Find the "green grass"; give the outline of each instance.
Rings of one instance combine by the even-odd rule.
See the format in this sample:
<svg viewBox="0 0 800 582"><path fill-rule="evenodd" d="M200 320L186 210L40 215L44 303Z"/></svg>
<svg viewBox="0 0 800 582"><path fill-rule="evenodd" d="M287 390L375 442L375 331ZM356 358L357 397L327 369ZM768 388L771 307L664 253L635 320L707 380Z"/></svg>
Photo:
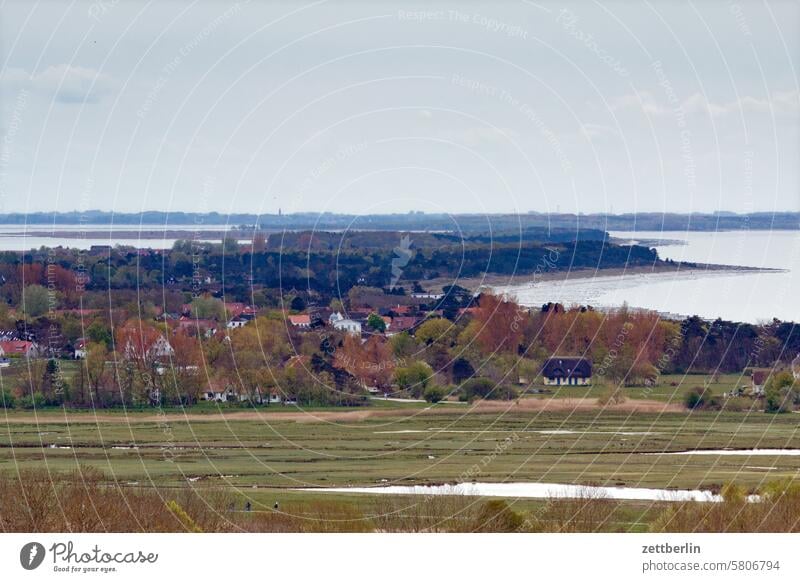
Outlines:
<svg viewBox="0 0 800 582"><path fill-rule="evenodd" d="M800 448L797 416L756 413L630 414L615 412L480 414L464 415L410 414L352 422L295 422L264 416L263 420L146 422L133 414L117 422L68 424L61 411L39 416L13 411L8 416L26 420L22 423L8 423L0 416L0 471L8 473L20 468L46 467L52 471L68 471L80 465L94 466L120 481L180 486L199 476L198 484L248 488L288 488L302 486L333 486L440 483L462 480L467 473L479 481L531 481L681 488L716 487L733 481L753 488L765 481L800 474L800 457L659 456L640 453L701 448ZM541 434L542 430L571 430L575 434Z"/></svg>
<svg viewBox="0 0 800 582"><path fill-rule="evenodd" d="M682 403L686 393L695 387L707 386L713 394L719 396L736 388L743 386L749 389L750 378L739 374L721 374L714 380L708 375L703 374L681 375L662 375L657 385L650 387L624 387L624 394L631 399L645 399L676 403ZM547 388L553 392L549 394L531 394L530 397L543 398L566 398L583 397L598 398L608 391L608 383L597 381L590 387L570 386L546 386L537 384L533 387L538 389Z"/></svg>
<svg viewBox="0 0 800 582"><path fill-rule="evenodd" d="M62 474L80 467L95 467L121 487L222 488L237 496L241 505L249 499L255 512L269 512L275 502L292 515L313 517L321 504L338 503L366 516L381 511L381 496L293 490L298 487L373 486L388 484L434 484L465 481L571 483L663 488L717 488L733 482L752 490L777 479L800 477L800 456L664 456L644 453L719 448L800 448L797 414L768 415L761 412L712 412L630 413L618 411L468 413L467 406L446 404L448 415L426 404L373 400L367 409L325 407L303 410L307 412L378 410L383 414L362 420L299 422L277 413L296 412L296 407L279 406L260 407L258 420L222 419L220 412L252 411L251 407L203 403L185 410L179 407L103 410L96 411L105 422L85 422L92 412L49 408L37 411L0 411L0 474L14 475L21 469L41 469ZM665 376L657 387L625 389L628 397L681 403L685 392L706 382L705 376ZM629 531L644 531L663 507L647 502L622 502L613 509L613 528ZM563 387L552 395L525 396L530 398L600 396L605 386ZM745 383L739 376L723 376L710 386L716 395ZM544 507L546 500L509 500L515 510L529 515ZM183 411L204 416L193 422L180 417ZM177 419L158 419L160 411ZM414 497L406 498L410 507L417 503ZM572 431L547 434L539 431Z"/></svg>

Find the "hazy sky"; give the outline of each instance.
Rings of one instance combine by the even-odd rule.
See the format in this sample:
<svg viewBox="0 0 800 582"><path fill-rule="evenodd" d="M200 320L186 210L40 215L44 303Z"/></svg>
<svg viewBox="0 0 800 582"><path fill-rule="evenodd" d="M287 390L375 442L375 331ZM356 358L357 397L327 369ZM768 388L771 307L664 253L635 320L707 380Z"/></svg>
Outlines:
<svg viewBox="0 0 800 582"><path fill-rule="evenodd" d="M80 209L251 212L322 211L364 213L403 212L676 211L800 209L800 97L798 91L800 9L795 1L505 2L210 2L102 0L83 2L25 0L0 3L2 34L0 212Z"/></svg>

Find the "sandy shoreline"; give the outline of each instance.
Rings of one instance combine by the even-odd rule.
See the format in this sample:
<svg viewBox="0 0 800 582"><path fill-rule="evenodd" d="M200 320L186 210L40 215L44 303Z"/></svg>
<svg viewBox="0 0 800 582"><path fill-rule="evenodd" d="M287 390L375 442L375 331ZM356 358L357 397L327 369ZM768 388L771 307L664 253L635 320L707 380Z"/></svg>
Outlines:
<svg viewBox="0 0 800 582"><path fill-rule="evenodd" d="M517 273L513 275L507 275L487 274L481 277L463 278L456 280L444 278L433 279L427 282L427 287L433 291L441 292L443 286L456 284L475 292L481 287L507 287L528 286L543 282L590 279L601 277L613 277L636 276L647 274L687 273L740 274L767 272L784 272L784 270L742 266L692 263L668 263L656 265L595 269L583 268L566 271L559 271L540 273Z"/></svg>

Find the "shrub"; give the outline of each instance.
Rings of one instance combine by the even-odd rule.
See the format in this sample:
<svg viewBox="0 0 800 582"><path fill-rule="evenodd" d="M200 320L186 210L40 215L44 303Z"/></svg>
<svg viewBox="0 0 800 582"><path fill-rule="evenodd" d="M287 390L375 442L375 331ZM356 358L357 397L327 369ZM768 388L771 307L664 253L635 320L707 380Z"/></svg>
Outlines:
<svg viewBox="0 0 800 582"><path fill-rule="evenodd" d="M598 403L602 405L615 404L620 404L626 402L626 396L623 389L616 385L610 385L598 399Z"/></svg>
<svg viewBox="0 0 800 582"><path fill-rule="evenodd" d="M518 513L512 510L506 501L497 499L488 501L482 505L478 514L473 531L480 532L505 532L509 533L519 531L523 526L525 522L524 518Z"/></svg>
<svg viewBox="0 0 800 582"><path fill-rule="evenodd" d="M461 400L470 400L474 398L489 398L495 388L495 384L489 378L471 378L462 385Z"/></svg>
<svg viewBox="0 0 800 582"><path fill-rule="evenodd" d="M40 392L35 392L31 395L26 395L19 399L19 404L21 408L26 409L41 408L45 406L46 402L44 395Z"/></svg>
<svg viewBox="0 0 800 582"><path fill-rule="evenodd" d="M765 388L765 412L781 413L790 411L796 403L800 400L800 396L794 388L794 376L790 373L785 371L772 375L769 379Z"/></svg>
<svg viewBox="0 0 800 582"><path fill-rule="evenodd" d="M13 394L5 390L0 390L0 408L4 408L9 409L14 407L16 400Z"/></svg>
<svg viewBox="0 0 800 582"><path fill-rule="evenodd" d="M705 407L709 399L711 399L712 395L710 390L702 387L693 387L684 397L684 403L687 409L694 410L701 409Z"/></svg>
<svg viewBox="0 0 800 582"><path fill-rule="evenodd" d="M438 386L429 386L425 389L424 396L425 400L431 403L436 403L444 399L445 395L444 389Z"/></svg>
<svg viewBox="0 0 800 582"><path fill-rule="evenodd" d="M434 372L426 362L414 362L408 366L395 369L395 381L401 389L409 391L413 396L417 397L423 395L431 380Z"/></svg>

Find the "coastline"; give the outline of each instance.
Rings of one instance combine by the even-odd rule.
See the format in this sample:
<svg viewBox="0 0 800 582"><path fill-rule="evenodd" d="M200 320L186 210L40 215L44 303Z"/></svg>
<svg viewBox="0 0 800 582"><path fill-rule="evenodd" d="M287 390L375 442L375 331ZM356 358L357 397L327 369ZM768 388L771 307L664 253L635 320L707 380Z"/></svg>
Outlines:
<svg viewBox="0 0 800 582"><path fill-rule="evenodd" d="M747 274L763 272L786 272L786 269L776 269L730 265L695 263L664 263L656 265L645 265L599 269L584 268L561 271L522 273L510 275L486 274L481 277L462 278L455 280L444 278L433 279L426 282L429 288L435 292L441 292L444 286L455 284L474 292L482 288L504 288L530 286L543 282L558 282L607 277L622 277L655 274L665 274L686 273L723 275L728 274Z"/></svg>

